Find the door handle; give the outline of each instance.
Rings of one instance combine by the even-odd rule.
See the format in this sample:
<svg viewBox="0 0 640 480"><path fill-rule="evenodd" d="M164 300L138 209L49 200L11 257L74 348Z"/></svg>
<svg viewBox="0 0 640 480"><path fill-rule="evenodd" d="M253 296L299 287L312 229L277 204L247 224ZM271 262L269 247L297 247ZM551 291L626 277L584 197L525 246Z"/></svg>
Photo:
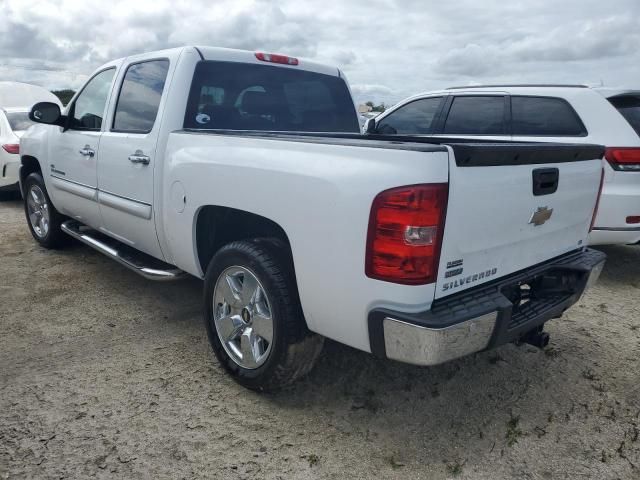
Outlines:
<svg viewBox="0 0 640 480"><path fill-rule="evenodd" d="M128 156L128 160L134 164L138 164L147 165L150 163L150 157L144 154L141 150L137 150L135 153Z"/></svg>
<svg viewBox="0 0 640 480"><path fill-rule="evenodd" d="M80 154L86 157L92 157L95 155L95 151L87 144L84 148L80 149L79 152Z"/></svg>
<svg viewBox="0 0 640 480"><path fill-rule="evenodd" d="M557 191L559 183L559 168L539 168L532 171L533 189L533 196L539 196L552 194Z"/></svg>

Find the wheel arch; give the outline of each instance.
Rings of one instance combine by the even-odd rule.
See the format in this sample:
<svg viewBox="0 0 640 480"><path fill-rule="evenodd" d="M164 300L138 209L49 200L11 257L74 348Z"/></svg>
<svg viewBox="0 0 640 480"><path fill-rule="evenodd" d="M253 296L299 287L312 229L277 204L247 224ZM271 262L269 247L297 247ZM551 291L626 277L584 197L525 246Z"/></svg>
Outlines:
<svg viewBox="0 0 640 480"><path fill-rule="evenodd" d="M194 245L197 263L204 274L212 257L225 245L233 241L246 240L260 238L274 238L280 241L285 252L288 256L295 277L295 269L293 263L293 257L290 240L283 227L273 220L263 216L244 210L215 205L205 205L198 208L194 217Z"/></svg>
<svg viewBox="0 0 640 480"><path fill-rule="evenodd" d="M21 158L21 163L19 171L19 178L20 190L24 197L23 184L29 174L36 172L40 172L42 175L42 168L39 161L36 157L28 155L22 155Z"/></svg>

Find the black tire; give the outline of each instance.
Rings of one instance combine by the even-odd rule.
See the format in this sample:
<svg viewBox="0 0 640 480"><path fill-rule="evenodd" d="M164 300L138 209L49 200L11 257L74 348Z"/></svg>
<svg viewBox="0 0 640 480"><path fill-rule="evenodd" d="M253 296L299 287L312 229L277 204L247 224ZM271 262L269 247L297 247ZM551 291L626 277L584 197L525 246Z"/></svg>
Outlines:
<svg viewBox="0 0 640 480"><path fill-rule="evenodd" d="M261 391L274 391L292 383L299 378L311 371L322 349L324 338L309 331L306 325L299 299L290 257L276 240L264 239L232 242L219 250L209 263L204 282L204 302L205 322L210 343L220 363L237 382L250 389ZM226 351L217 332L214 320L214 291L218 279L225 270L233 265L248 269L256 276L269 300L273 325L273 338L268 356L261 366L251 369L245 368L237 363Z"/></svg>
<svg viewBox="0 0 640 480"><path fill-rule="evenodd" d="M48 249L55 249L60 248L69 243L70 237L61 230L61 224L67 219L57 211L50 200L42 175L38 171L28 175L23 184L24 198L24 209L28 227L34 239L42 246ZM39 235L35 230L29 215L28 202L28 197L33 186L37 186L43 194L46 201L49 216L48 231L43 235Z"/></svg>

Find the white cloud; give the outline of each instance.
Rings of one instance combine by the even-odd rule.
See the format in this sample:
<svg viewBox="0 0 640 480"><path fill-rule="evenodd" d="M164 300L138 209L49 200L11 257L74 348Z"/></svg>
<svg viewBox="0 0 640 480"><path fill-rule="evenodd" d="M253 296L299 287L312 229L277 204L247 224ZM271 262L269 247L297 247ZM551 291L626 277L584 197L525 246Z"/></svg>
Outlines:
<svg viewBox="0 0 640 480"><path fill-rule="evenodd" d="M567 0L510 0L462 0L447 2L439 0L370 0L307 2L296 0L150 0L95 2L76 0L0 0L3 19L0 23L0 79L28 81L52 88L77 87L94 68L111 59L136 53L186 44L195 44L275 51L339 65L352 83L356 100L391 103L413 93L459 84L509 82L552 82L625 84L637 87L640 59L640 3L636 0Z"/></svg>
<svg viewBox="0 0 640 480"><path fill-rule="evenodd" d="M351 84L351 90L356 104L364 103L375 98L377 102L379 98L383 103L385 98L392 98L396 96L394 91L388 86L376 84ZM389 104L388 100L386 104Z"/></svg>

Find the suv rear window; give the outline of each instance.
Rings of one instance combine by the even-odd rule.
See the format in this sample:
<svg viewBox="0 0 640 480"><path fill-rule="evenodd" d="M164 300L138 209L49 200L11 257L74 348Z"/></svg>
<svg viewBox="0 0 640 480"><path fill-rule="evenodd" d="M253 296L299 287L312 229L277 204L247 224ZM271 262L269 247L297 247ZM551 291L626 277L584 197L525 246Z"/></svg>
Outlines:
<svg viewBox="0 0 640 480"><path fill-rule="evenodd" d="M511 96L512 118L512 134L527 136L583 136L587 133L585 128L578 116L570 105L564 99L547 97L519 96Z"/></svg>
<svg viewBox="0 0 640 480"><path fill-rule="evenodd" d="M500 135L505 134L505 100L503 96L458 96L453 99L444 127L444 134L489 135Z"/></svg>
<svg viewBox="0 0 640 480"><path fill-rule="evenodd" d="M633 128L639 136L640 134L640 96L635 96L626 95L622 96L617 96L608 99L611 104L618 110Z"/></svg>
<svg viewBox="0 0 640 480"><path fill-rule="evenodd" d="M342 132L359 133L360 129L354 104L345 81L339 77L289 68L233 62L203 61L196 66L186 111L184 127L192 129L214 129L270 131L321 132Z"/></svg>

